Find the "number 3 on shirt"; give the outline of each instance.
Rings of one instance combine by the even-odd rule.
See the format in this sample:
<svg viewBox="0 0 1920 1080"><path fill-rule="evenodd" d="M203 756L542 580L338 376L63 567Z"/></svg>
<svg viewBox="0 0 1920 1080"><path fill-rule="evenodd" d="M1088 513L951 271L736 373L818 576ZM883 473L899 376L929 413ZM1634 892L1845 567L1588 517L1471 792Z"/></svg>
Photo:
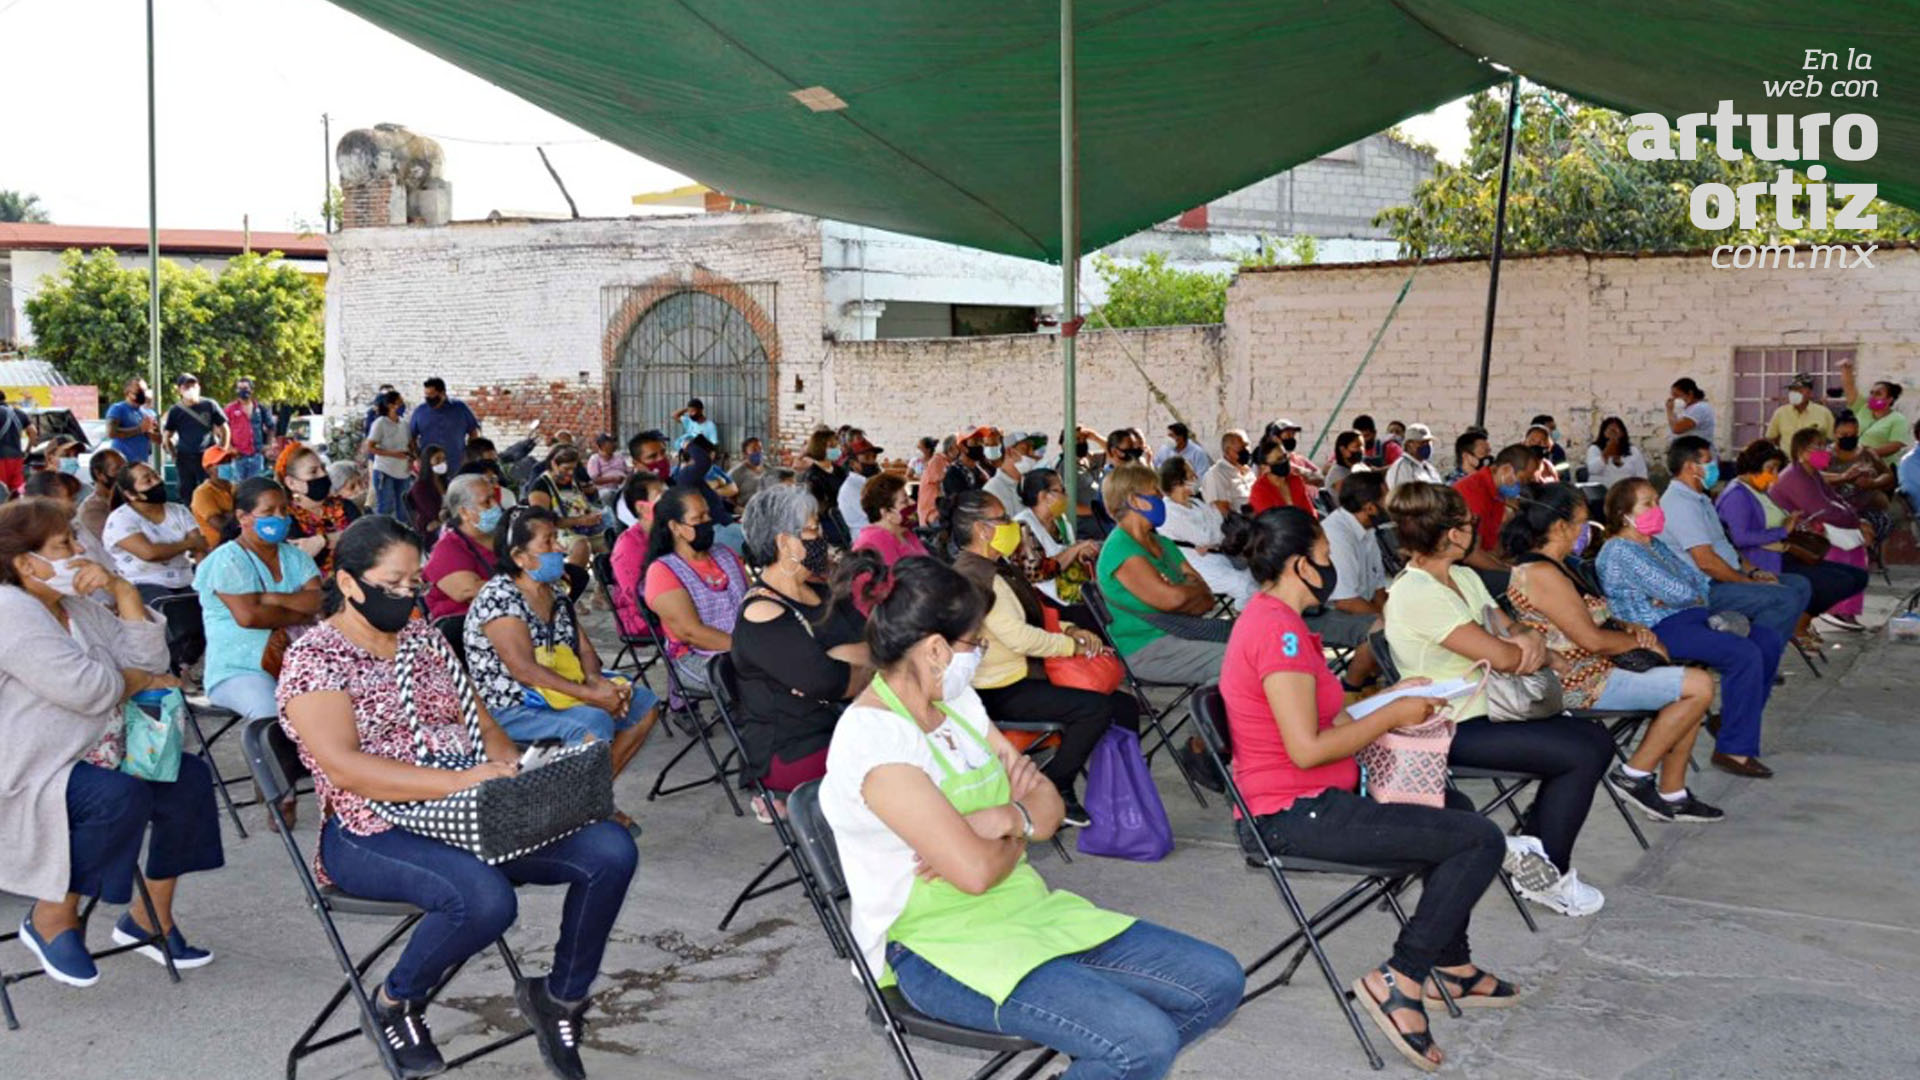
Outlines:
<svg viewBox="0 0 1920 1080"><path fill-rule="evenodd" d="M1290 632L1284 634L1282 638L1283 652L1286 657L1292 658L1299 656L1299 640L1297 634Z"/></svg>

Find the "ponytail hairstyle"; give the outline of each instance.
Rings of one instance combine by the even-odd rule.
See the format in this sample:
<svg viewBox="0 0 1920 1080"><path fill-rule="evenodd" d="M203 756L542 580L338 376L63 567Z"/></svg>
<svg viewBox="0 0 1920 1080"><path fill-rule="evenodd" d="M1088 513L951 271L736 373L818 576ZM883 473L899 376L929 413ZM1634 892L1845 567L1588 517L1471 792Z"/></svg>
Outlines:
<svg viewBox="0 0 1920 1080"><path fill-rule="evenodd" d="M1253 518L1244 513L1236 511L1224 516L1222 527L1222 543L1214 550L1232 559L1244 559L1248 557L1256 534Z"/></svg>
<svg viewBox="0 0 1920 1080"><path fill-rule="evenodd" d="M823 608L815 625L825 625L842 605L851 605L863 619L870 617L874 607L889 595L893 587L892 571L880 556L870 549L853 549L841 557L835 564L829 578L829 601Z"/></svg>
<svg viewBox="0 0 1920 1080"><path fill-rule="evenodd" d="M892 568L889 590L874 606L867 622L866 641L873 658L882 669L897 665L913 647L933 634L954 642L976 631L984 619L986 604L979 591L954 569L928 557L914 556L899 560Z"/></svg>
<svg viewBox="0 0 1920 1080"><path fill-rule="evenodd" d="M1294 507L1277 507L1266 510L1253 519L1247 527L1246 557L1253 577L1263 587L1272 585L1279 580L1296 556L1311 559L1313 546L1322 534L1319 526L1307 511Z"/></svg>
<svg viewBox="0 0 1920 1080"><path fill-rule="evenodd" d="M506 512L495 536L494 548L495 560L495 575L511 579L521 571L512 558L512 553L525 548L533 541L535 523L544 522L552 529L558 530L558 517L552 510L521 502Z"/></svg>
<svg viewBox="0 0 1920 1080"><path fill-rule="evenodd" d="M357 580L363 580L366 573L379 563L389 549L397 544L405 544L420 553L423 549L422 540L417 533L391 516L383 515L368 515L359 519L341 534L333 553L333 573L328 575L324 587L322 613L324 617L337 614L345 605L345 597L338 584L338 574L345 573Z"/></svg>
<svg viewBox="0 0 1920 1080"><path fill-rule="evenodd" d="M668 489L655 503L653 516L648 538L646 560L648 564L674 552L675 546L674 536L669 527L671 523L683 523L689 509L697 501L704 505L704 497L697 489L687 486L677 486Z"/></svg>
<svg viewBox="0 0 1920 1080"><path fill-rule="evenodd" d="M1546 543L1551 527L1557 523L1573 521L1578 507L1584 504L1584 499L1572 484L1524 484L1517 506L1502 526L1499 536L1502 551L1510 561L1537 550Z"/></svg>

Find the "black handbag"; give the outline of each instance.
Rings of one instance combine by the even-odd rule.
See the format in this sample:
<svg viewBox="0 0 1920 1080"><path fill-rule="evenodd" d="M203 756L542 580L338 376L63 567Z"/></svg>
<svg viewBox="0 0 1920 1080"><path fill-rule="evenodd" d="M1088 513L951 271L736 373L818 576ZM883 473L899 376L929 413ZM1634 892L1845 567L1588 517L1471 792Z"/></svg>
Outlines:
<svg viewBox="0 0 1920 1080"><path fill-rule="evenodd" d="M1634 673L1644 673L1653 669L1672 665L1672 661L1662 656L1654 650L1643 648L1636 648L1609 658L1614 667Z"/></svg>
<svg viewBox="0 0 1920 1080"><path fill-rule="evenodd" d="M490 865L511 861L614 814L610 745L598 740L555 752L536 768L484 782L440 798L408 802L369 801L376 814L393 825L464 850ZM439 633L409 636L394 660L396 685L412 731L416 765L427 768L465 770L487 761L478 720L478 698L469 678ZM434 651L449 666L460 699L468 737L465 751L434 753L428 746L414 698L414 670L422 651Z"/></svg>

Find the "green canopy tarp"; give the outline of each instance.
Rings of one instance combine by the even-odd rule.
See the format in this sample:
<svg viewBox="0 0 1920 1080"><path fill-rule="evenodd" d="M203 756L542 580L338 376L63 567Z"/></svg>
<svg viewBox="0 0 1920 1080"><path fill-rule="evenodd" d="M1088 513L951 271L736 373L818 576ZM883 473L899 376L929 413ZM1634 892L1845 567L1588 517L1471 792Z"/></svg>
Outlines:
<svg viewBox="0 0 1920 1080"><path fill-rule="evenodd" d="M1707 112L1724 96L1745 112L1865 111L1879 123L1879 152L1872 161L1835 165L1832 176L1879 180L1884 198L1920 206L1920 1L1906 0L1165 0L1076 0L1082 238L1092 249L1503 78L1495 62L1540 83L1627 111ZM338 0L334 2L610 141L744 200L1028 257L1059 258L1059 8L1055 0L537 0ZM1806 48L1872 53L1876 80L1879 97L1855 102L1765 99L1760 80L1797 78ZM846 103L842 110L812 111L791 94L820 86Z"/></svg>

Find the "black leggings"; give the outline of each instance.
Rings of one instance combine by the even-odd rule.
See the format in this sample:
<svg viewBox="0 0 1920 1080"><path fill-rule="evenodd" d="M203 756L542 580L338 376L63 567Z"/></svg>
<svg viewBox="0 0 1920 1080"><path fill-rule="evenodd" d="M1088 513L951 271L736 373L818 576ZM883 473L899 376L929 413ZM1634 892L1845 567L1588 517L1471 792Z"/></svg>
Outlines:
<svg viewBox="0 0 1920 1080"><path fill-rule="evenodd" d="M1559 716L1542 719L1498 723L1479 717L1458 724L1449 756L1450 765L1519 771L1544 775L1527 816L1526 832L1540 839L1551 861L1563 872L1569 869L1575 840L1593 804L1596 789L1613 758L1612 738L1603 726L1591 721Z"/></svg>
<svg viewBox="0 0 1920 1080"><path fill-rule="evenodd" d="M1825 613L1836 604L1865 590L1870 582L1870 572L1859 567L1824 561L1813 564L1804 564L1786 559L1782 572L1806 578L1811 586L1812 594L1806 610L1807 614L1816 616Z"/></svg>
<svg viewBox="0 0 1920 1080"><path fill-rule="evenodd" d="M1060 745L1042 771L1064 795L1071 795L1075 779L1085 765L1093 749L1110 724L1117 724L1137 734L1140 722L1138 702L1128 693L1105 694L1055 686L1042 678L1027 678L1005 687L977 690L994 721L1043 721L1065 724Z"/></svg>

